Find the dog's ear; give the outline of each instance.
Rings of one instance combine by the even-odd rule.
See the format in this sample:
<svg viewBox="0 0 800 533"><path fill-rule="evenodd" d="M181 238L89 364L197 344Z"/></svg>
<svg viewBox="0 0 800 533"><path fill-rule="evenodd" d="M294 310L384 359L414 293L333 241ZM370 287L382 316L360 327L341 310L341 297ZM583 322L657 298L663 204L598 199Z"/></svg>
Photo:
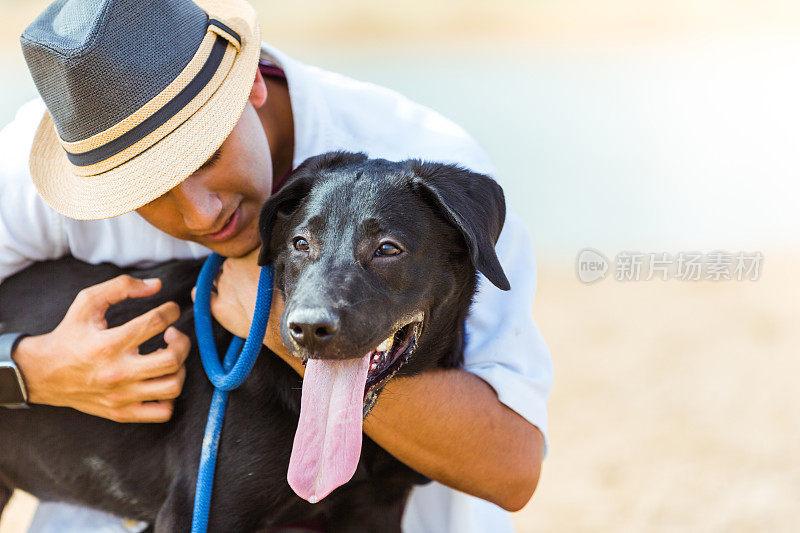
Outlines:
<svg viewBox="0 0 800 533"><path fill-rule="evenodd" d="M275 252L272 248L272 234L278 218L288 218L297 208L310 191L313 177L299 168L287 180L285 185L263 205L260 215L259 224L259 229L262 245L258 260L258 265L263 266L273 261Z"/></svg>
<svg viewBox="0 0 800 533"><path fill-rule="evenodd" d="M504 223L506 210L503 189L488 176L471 172L457 166L417 161L409 161L412 174L412 187L443 214L463 235L474 267L496 286L503 290L510 290L510 285L495 252L494 246L498 239Z"/></svg>
<svg viewBox="0 0 800 533"><path fill-rule="evenodd" d="M258 264L263 266L274 260L274 251L271 246L272 235L276 221L280 218L288 218L298 207L311 190L313 182L327 172L334 171L338 168L365 162L368 158L366 154L342 151L333 151L308 158L295 169L287 179L283 187L262 206L259 222L259 229L262 242L262 247L259 255Z"/></svg>

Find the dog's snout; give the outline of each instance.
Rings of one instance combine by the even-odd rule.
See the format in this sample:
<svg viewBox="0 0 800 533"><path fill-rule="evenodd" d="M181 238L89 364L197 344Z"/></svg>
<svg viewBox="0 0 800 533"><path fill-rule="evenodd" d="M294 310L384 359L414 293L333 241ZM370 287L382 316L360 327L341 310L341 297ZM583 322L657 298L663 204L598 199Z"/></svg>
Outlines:
<svg viewBox="0 0 800 533"><path fill-rule="evenodd" d="M288 319L288 328L291 336L297 344L310 350L322 347L337 335L340 329L340 322L337 316L323 309L299 309L292 312Z"/></svg>

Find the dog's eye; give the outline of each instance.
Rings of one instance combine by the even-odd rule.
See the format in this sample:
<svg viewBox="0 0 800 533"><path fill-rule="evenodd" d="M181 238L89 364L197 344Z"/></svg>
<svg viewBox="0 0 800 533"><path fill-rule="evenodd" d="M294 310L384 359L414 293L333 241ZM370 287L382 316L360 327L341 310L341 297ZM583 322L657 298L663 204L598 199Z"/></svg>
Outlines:
<svg viewBox="0 0 800 533"><path fill-rule="evenodd" d="M395 245L391 243L382 243L375 252L375 256L395 256L401 253L401 250Z"/></svg>
<svg viewBox="0 0 800 533"><path fill-rule="evenodd" d="M308 241L303 238L299 237L294 239L293 244L294 248L299 251L305 252L309 251L310 247Z"/></svg>

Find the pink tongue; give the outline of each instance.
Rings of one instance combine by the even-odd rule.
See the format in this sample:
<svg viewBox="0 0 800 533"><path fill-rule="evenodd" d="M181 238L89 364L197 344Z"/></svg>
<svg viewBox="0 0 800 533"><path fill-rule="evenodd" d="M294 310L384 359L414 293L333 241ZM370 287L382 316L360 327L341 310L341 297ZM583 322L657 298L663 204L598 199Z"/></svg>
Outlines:
<svg viewBox="0 0 800 533"><path fill-rule="evenodd" d="M300 418L294 441L287 477L289 485L301 497L312 503L318 502L336 488L349 481L355 472L361 452L363 398L370 358L369 354L360 359L334 360L309 359L306 367L303 382Z"/></svg>

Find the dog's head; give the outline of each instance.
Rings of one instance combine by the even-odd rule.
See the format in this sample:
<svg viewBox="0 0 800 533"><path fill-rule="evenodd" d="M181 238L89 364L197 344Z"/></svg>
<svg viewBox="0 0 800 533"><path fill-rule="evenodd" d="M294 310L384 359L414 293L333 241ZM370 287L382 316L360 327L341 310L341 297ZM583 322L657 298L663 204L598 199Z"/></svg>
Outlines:
<svg viewBox="0 0 800 533"><path fill-rule="evenodd" d="M285 306L281 321L282 339L291 352L307 361L300 424L303 428L306 403L324 405L340 402L340 409L358 410L358 421L369 412L386 383L396 374L411 374L461 358L461 328L475 289L477 269L502 290L510 287L493 249L506 217L502 189L490 178L453 166L412 160L401 162L369 159L363 154L336 152L310 158L295 170L281 191L267 201L261 213L260 228L263 243L259 264L275 263L276 287L284 292ZM317 420L313 434L325 433L325 420ZM305 466L302 472L315 470Z"/></svg>
<svg viewBox="0 0 800 533"><path fill-rule="evenodd" d="M435 349L444 337L451 341L475 289L475 269L504 291L510 287L493 248L505 219L505 203L501 187L491 178L450 165L411 160L398 163L367 158L364 154L337 152L309 158L290 177L285 186L264 205L259 223L263 244L259 264L275 262L276 286L284 292L285 307L281 322L282 341L296 355L305 359L352 359L371 354L367 384L373 389L407 363L406 375L437 364L442 349L427 350L419 356L426 361L412 365L407 353L431 341ZM448 311L461 315L441 316Z"/></svg>

